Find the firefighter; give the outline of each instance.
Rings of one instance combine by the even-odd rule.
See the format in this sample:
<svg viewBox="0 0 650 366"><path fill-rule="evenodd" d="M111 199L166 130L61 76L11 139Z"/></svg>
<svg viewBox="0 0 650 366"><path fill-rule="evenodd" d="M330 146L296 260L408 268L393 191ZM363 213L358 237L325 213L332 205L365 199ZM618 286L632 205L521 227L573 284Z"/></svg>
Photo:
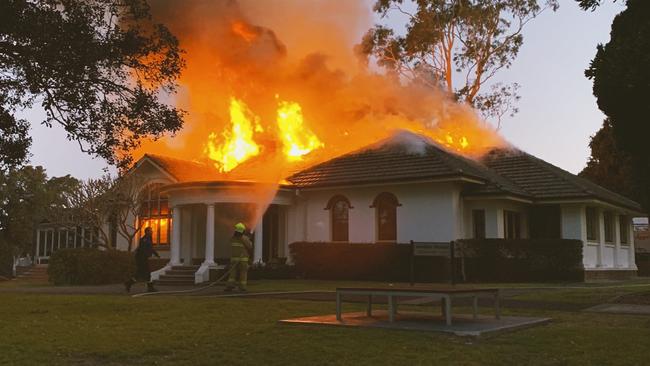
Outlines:
<svg viewBox="0 0 650 366"><path fill-rule="evenodd" d="M229 292L236 288L237 288L242 292L246 292L247 276L249 265L249 260L252 250L252 244L249 238L245 233L247 227L242 223L238 223L234 226L235 230L234 233L230 240L231 244L230 274L229 275L228 284L224 291Z"/></svg>
<svg viewBox="0 0 650 366"><path fill-rule="evenodd" d="M139 245L135 251L136 273L135 278L131 278L125 282L125 287L127 292L130 292L132 285L139 281L145 281L147 285L147 292L154 292L156 291L151 280L151 277L148 259L154 255L159 258L161 257L154 248L153 250L152 231L151 227L146 227L144 234L140 239Z"/></svg>

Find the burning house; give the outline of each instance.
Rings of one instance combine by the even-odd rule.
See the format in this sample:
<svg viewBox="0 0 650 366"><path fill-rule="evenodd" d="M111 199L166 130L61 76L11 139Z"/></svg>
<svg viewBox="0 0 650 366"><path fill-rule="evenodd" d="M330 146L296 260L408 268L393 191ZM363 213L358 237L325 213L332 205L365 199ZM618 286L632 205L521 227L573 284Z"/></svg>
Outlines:
<svg viewBox="0 0 650 366"><path fill-rule="evenodd" d="M163 274L173 266L202 264L194 267L196 283L208 280L207 271L215 266L215 258L228 258L229 240L233 223L244 220L254 231L254 262L265 262L289 256L289 243L298 242L407 243L411 241L444 242L465 238L559 238L578 239L583 242L583 266L590 275L632 275L635 269L632 217L641 213L639 204L523 152L510 149L496 148L477 161L453 153L423 136L402 132L387 140L306 168L292 174L278 184L251 180L214 180L217 170L209 165L155 155L145 155L136 165L133 171L147 177L146 195L153 208L137 219L154 228L156 242L169 259L169 265L156 274Z"/></svg>
<svg viewBox="0 0 650 366"><path fill-rule="evenodd" d="M395 75L379 74L352 50L372 21L364 2L292 1L199 1L179 7L177 1L153 2L153 14L168 24L187 53L187 66L180 79L181 89L174 102L188 112L185 127L177 136L144 143L136 154L141 156L129 173L142 178L139 215L132 220L153 228L156 247L170 262L153 276L160 277L174 266L185 265L197 283L207 280L209 270L229 254L228 240L234 223L242 221L254 230L254 262L289 257L288 245L293 242L407 243L413 241L444 242L465 238L569 238L583 241L583 268L594 273L632 274L636 269L631 218L642 212L638 204L510 146L468 106L457 102L448 93L417 82L405 82ZM118 247L127 248L129 244L118 238Z"/></svg>

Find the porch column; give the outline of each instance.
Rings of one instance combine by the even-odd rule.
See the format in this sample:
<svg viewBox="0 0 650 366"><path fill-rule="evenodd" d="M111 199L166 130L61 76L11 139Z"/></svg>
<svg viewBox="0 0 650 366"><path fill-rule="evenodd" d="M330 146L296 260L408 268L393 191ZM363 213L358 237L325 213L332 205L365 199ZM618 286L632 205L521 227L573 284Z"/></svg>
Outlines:
<svg viewBox="0 0 650 366"><path fill-rule="evenodd" d="M619 268L621 267L620 263L621 261L619 257L621 248L620 237L620 215L614 213L614 243L615 243L613 259L613 268Z"/></svg>
<svg viewBox="0 0 650 366"><path fill-rule="evenodd" d="M602 268L604 265L603 261L604 255L604 235L605 237L604 228L604 218L602 209L596 209L598 220L599 226L598 224L599 233L598 237L597 258L597 267Z"/></svg>
<svg viewBox="0 0 650 366"><path fill-rule="evenodd" d="M36 264L40 264L40 236L41 230L38 228L37 227L36 234L36 244L35 257L34 259Z"/></svg>
<svg viewBox="0 0 650 366"><path fill-rule="evenodd" d="M263 219L260 217L260 221L255 228L254 243L253 263L261 262L263 255Z"/></svg>
<svg viewBox="0 0 650 366"><path fill-rule="evenodd" d="M635 262L635 244L634 242L635 238L634 233L633 226L630 219L629 221L630 223L627 228L628 232L629 247L628 253L629 257L628 261L629 265L628 264L629 269L633 270L637 270L638 269Z"/></svg>
<svg viewBox="0 0 650 366"><path fill-rule="evenodd" d="M215 215L215 204L207 204L206 225L206 232L205 253L205 257L204 264L209 265L214 265L214 249L215 229L214 225Z"/></svg>
<svg viewBox="0 0 650 366"><path fill-rule="evenodd" d="M172 208L172 239L170 247L170 265L180 265L180 253L181 231L181 206L176 206Z"/></svg>

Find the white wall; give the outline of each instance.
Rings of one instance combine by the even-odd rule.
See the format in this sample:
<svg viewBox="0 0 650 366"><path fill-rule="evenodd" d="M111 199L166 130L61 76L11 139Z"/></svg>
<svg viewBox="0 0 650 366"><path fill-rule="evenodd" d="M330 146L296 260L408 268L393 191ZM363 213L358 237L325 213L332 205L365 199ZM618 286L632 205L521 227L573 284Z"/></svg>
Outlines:
<svg viewBox="0 0 650 366"><path fill-rule="evenodd" d="M289 242L302 240L316 242L331 240L330 211L325 209L329 200L335 195L340 194L348 198L352 206L349 212L349 242L369 243L376 241L375 208L370 207L378 193L389 192L396 196L401 206L397 207L397 243L407 243L411 240L418 241L449 241L458 238L462 232L460 216L460 187L451 183L416 183L412 184L401 184L321 190L301 191L288 211Z"/></svg>
<svg viewBox="0 0 650 366"><path fill-rule="evenodd" d="M465 199L463 205L463 225L464 229L463 238L473 238L473 225L472 210L481 209L485 211L486 238L504 238L504 210L519 212L521 215L521 232L522 238L528 238L528 204L510 200L496 199Z"/></svg>
<svg viewBox="0 0 650 366"><path fill-rule="evenodd" d="M591 205L581 204L566 204L561 206L562 226L562 237L569 239L577 239L583 241L583 264L586 269L636 269L633 263L633 252L629 249L634 247L620 243L619 215L625 215L627 212L610 207L595 204ZM597 208L599 234L598 239L587 241L586 223L586 206ZM604 220L603 213L608 210L614 214L614 242L610 243L605 243L604 232ZM628 234L628 240L632 241L633 237ZM632 224L627 229L630 233Z"/></svg>

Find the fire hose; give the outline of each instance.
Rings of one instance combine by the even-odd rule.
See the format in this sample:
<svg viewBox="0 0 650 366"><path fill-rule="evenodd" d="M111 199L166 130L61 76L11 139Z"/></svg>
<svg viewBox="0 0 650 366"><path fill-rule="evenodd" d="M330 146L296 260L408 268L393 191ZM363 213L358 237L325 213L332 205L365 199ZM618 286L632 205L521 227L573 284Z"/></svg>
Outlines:
<svg viewBox="0 0 650 366"><path fill-rule="evenodd" d="M234 269L236 266L230 264L228 270L220 277L214 281L202 287L185 290L165 291L148 292L137 294L131 295L132 298L162 294L179 294L199 292L218 285L226 285L223 281Z"/></svg>

